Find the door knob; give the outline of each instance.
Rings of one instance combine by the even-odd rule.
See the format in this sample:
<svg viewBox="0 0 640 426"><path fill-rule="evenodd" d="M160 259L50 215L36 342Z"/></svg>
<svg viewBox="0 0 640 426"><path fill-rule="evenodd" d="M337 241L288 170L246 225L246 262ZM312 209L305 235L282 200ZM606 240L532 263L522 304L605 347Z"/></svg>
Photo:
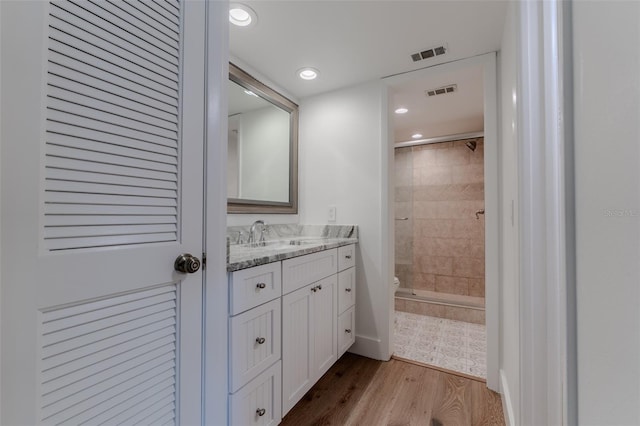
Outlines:
<svg viewBox="0 0 640 426"><path fill-rule="evenodd" d="M196 257L188 253L184 253L177 257L174 264L174 270L185 273L194 273L199 270L201 265L201 261Z"/></svg>

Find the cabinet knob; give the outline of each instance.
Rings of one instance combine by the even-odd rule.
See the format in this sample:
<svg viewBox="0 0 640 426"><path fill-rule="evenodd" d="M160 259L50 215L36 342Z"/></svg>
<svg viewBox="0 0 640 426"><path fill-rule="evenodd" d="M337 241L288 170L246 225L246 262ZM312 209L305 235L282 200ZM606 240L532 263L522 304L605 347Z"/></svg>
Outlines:
<svg viewBox="0 0 640 426"><path fill-rule="evenodd" d="M262 416L264 416L266 412L266 409L262 408L256 410L256 414L261 417Z"/></svg>
<svg viewBox="0 0 640 426"><path fill-rule="evenodd" d="M260 344L260 345L265 343L266 339L263 337L260 337L256 338L256 343Z"/></svg>
<svg viewBox="0 0 640 426"><path fill-rule="evenodd" d="M352 257L352 255L345 255L346 260L347 259L351 259Z"/></svg>
<svg viewBox="0 0 640 426"><path fill-rule="evenodd" d="M353 331L350 329L345 329L345 333L351 334L350 333Z"/></svg>
<svg viewBox="0 0 640 426"><path fill-rule="evenodd" d="M318 290L322 290L322 285L318 285L317 288L318 286Z"/></svg>
<svg viewBox="0 0 640 426"><path fill-rule="evenodd" d="M310 290L313 292L316 292L317 291L317 287L314 286L313 288L312 286Z"/></svg>
<svg viewBox="0 0 640 426"><path fill-rule="evenodd" d="M258 283L257 282L256 286L258 289L262 289L266 288L266 284L262 282Z"/></svg>
<svg viewBox="0 0 640 426"><path fill-rule="evenodd" d="M353 290L350 288L345 288L345 291L349 293L350 292Z"/></svg>

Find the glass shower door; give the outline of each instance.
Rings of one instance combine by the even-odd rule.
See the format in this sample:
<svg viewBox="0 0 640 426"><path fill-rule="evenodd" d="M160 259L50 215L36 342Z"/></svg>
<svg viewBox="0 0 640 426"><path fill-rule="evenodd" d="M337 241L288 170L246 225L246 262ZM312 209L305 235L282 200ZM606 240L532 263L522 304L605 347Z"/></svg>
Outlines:
<svg viewBox="0 0 640 426"><path fill-rule="evenodd" d="M413 225L413 147L395 148L394 162L395 167L395 275L400 281L400 287L397 294L413 294L413 242L414 238Z"/></svg>

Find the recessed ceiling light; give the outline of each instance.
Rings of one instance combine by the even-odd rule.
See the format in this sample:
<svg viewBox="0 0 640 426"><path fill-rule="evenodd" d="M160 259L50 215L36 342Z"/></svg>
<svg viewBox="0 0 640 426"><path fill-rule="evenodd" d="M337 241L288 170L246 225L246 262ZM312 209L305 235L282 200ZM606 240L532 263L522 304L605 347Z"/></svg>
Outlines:
<svg viewBox="0 0 640 426"><path fill-rule="evenodd" d="M423 135L419 133L415 133L417 134L413 134L412 137L414 139L418 139L423 137Z"/></svg>
<svg viewBox="0 0 640 426"><path fill-rule="evenodd" d="M319 71L313 68L308 67L300 69L300 70L296 71L299 76L299 77L305 80L313 80L317 78L319 74Z"/></svg>
<svg viewBox="0 0 640 426"><path fill-rule="evenodd" d="M231 3L229 7L229 21L233 24L237 26L245 27L257 23L257 16L255 12L249 7L243 4L237 3Z"/></svg>
<svg viewBox="0 0 640 426"><path fill-rule="evenodd" d="M396 109L395 112L397 114L404 114L408 112L408 109L403 107Z"/></svg>

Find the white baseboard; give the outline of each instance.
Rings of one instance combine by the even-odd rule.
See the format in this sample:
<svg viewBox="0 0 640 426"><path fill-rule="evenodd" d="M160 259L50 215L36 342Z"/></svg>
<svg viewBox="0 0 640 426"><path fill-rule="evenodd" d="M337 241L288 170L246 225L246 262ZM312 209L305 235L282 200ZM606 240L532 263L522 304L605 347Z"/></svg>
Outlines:
<svg viewBox="0 0 640 426"><path fill-rule="evenodd" d="M506 426L516 426L514 415L512 402L508 382L504 370L500 369L500 383L502 404L505 421Z"/></svg>
<svg viewBox="0 0 640 426"><path fill-rule="evenodd" d="M387 361L390 359L390 354L383 347L382 341L380 339L357 335L355 342L348 351L348 352L374 359L378 360Z"/></svg>

